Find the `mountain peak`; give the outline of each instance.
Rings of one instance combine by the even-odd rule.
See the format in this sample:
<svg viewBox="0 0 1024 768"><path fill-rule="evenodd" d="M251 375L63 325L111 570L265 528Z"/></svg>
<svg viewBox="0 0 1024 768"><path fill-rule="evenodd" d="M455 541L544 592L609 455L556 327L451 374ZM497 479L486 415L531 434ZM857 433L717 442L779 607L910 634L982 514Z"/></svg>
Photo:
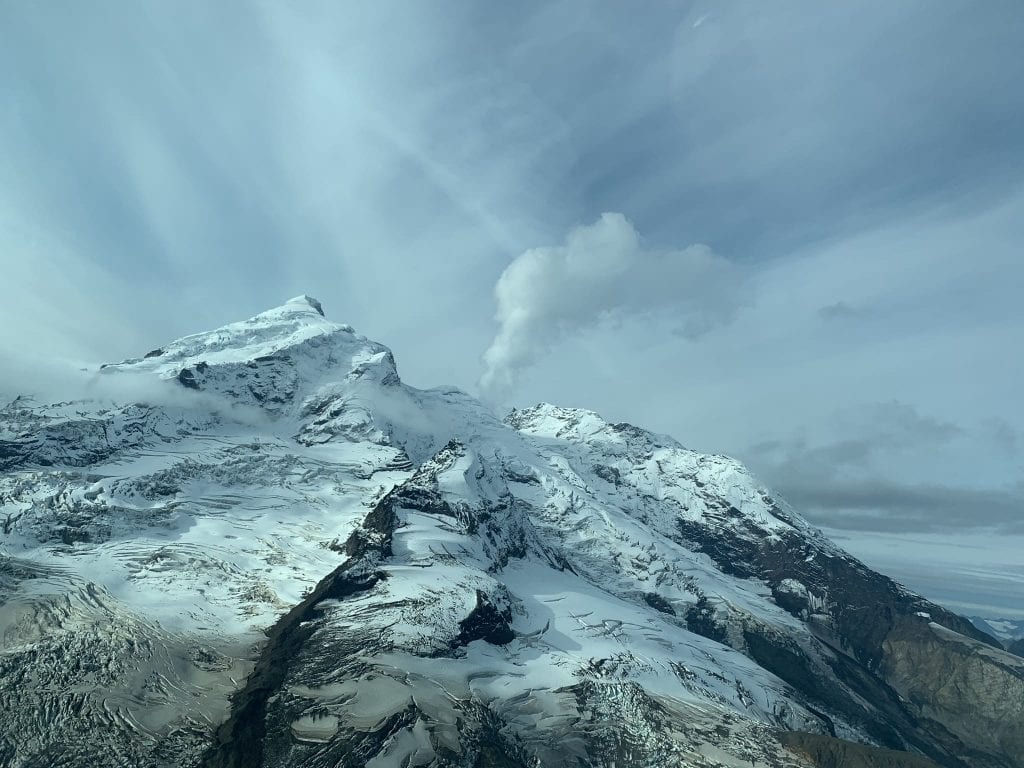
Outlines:
<svg viewBox="0 0 1024 768"><path fill-rule="evenodd" d="M292 298L279 307L268 310L260 315L285 311L296 312L307 312L311 309L316 311L321 317L326 318L321 302L315 298L305 294L303 294Z"/></svg>
<svg viewBox="0 0 1024 768"><path fill-rule="evenodd" d="M346 325L330 323L326 320L326 316L320 301L310 296L304 294L292 298L280 305L263 311L247 320L229 325L236 326L242 324L275 324L283 320L295 323L307 322L315 326L321 326L330 325L345 330L352 331L351 327Z"/></svg>
<svg viewBox="0 0 1024 768"><path fill-rule="evenodd" d="M230 394L239 386L257 390L275 402L279 395L263 389L281 388L290 392L315 386L317 382L339 379L354 371L377 370L381 379L393 380L396 376L393 359L387 348L355 333L351 326L326 320L321 302L307 295L301 295L247 319L177 339L142 356L104 367L106 374L121 371L154 373L165 379L175 378L188 388L205 389L211 386ZM292 383L286 386L278 379L282 374Z"/></svg>
<svg viewBox="0 0 1024 768"><path fill-rule="evenodd" d="M316 299L305 294L291 299L288 303L299 302L304 302L315 309L320 315L325 317L322 304Z"/></svg>

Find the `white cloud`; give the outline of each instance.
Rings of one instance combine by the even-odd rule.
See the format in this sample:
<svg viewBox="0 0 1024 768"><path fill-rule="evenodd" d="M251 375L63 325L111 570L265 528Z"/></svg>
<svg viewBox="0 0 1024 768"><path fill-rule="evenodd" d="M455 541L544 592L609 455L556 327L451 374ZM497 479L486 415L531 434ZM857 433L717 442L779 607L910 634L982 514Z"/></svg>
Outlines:
<svg viewBox="0 0 1024 768"><path fill-rule="evenodd" d="M648 250L630 221L620 213L604 213L595 223L571 230L561 246L533 248L522 253L504 270L495 287L499 330L484 356L486 369L480 381L481 390L489 397L500 399L509 396L521 372L539 360L557 341L596 324L604 317L666 312L675 319L681 335L693 339L732 319L746 294L743 270L700 244L677 250Z"/></svg>

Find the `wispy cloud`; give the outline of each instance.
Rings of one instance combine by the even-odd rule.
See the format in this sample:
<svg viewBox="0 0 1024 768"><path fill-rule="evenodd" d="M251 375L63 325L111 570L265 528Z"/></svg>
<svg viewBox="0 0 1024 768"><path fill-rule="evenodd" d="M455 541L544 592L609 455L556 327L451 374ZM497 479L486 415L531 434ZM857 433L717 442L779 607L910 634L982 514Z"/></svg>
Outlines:
<svg viewBox="0 0 1024 768"><path fill-rule="evenodd" d="M833 303L823 306L818 309L818 314L825 319L839 320L845 318L851 318L856 317L862 312L845 301L838 301Z"/></svg>

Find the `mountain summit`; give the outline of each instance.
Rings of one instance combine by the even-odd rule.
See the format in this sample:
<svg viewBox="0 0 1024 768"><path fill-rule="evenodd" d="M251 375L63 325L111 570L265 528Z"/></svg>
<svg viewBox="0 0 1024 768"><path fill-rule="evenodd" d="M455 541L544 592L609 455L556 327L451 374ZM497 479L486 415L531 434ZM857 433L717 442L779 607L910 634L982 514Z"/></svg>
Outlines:
<svg viewBox="0 0 1024 768"><path fill-rule="evenodd" d="M304 295L245 321L176 340L135 359L103 367L102 375L149 381L144 402L32 405L17 400L0 412L0 691L18 693L0 705L0 764L14 766L443 766L511 768L577 766L999 768L1024 767L1024 663L965 620L910 592L842 551L732 459L693 452L674 440L582 410L543 404L498 416L464 392L450 388L421 390L402 384L389 349L327 319L319 302Z"/></svg>

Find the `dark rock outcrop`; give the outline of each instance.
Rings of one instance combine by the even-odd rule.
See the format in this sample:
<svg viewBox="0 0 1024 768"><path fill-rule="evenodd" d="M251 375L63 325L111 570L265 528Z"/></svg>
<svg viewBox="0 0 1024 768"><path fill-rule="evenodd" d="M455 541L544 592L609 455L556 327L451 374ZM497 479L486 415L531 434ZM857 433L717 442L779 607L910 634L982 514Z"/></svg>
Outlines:
<svg viewBox="0 0 1024 768"><path fill-rule="evenodd" d="M361 571L354 567L359 561L349 560L320 582L305 599L277 621L268 633L268 640L245 686L232 698L231 717L217 729L214 742L203 762L204 768L247 768L263 765L264 745L268 699L280 692L292 660L312 634L311 620L315 614L317 604L324 600L341 600L372 589L384 574Z"/></svg>
<svg viewBox="0 0 1024 768"><path fill-rule="evenodd" d="M767 582L779 605L808 624L832 670L824 679L801 649L757 632L745 631L743 644L732 643L707 610L691 610L686 619L690 630L734 645L816 702L857 722L880 743L898 749L914 748L945 766L1024 767L1024 668L998 661L997 657L1014 658L1001 650L996 641L965 619L913 594L830 545L794 534L772 536L735 522L710 526L680 521L680 535L696 550L709 555L724 572ZM784 587L795 582L807 592L800 595ZM960 639L943 643L937 636ZM842 681L838 688L829 679Z"/></svg>
<svg viewBox="0 0 1024 768"><path fill-rule="evenodd" d="M790 750L809 759L818 768L940 768L937 764L928 758L910 753L862 745L823 735L799 732L785 732L780 735L780 742Z"/></svg>
<svg viewBox="0 0 1024 768"><path fill-rule="evenodd" d="M509 643L516 637L510 625L511 615L508 609L498 609L486 594L478 590L476 597L477 601L474 609L459 625L460 630L456 640L457 645L465 645L475 640L483 640L494 645L504 645Z"/></svg>

